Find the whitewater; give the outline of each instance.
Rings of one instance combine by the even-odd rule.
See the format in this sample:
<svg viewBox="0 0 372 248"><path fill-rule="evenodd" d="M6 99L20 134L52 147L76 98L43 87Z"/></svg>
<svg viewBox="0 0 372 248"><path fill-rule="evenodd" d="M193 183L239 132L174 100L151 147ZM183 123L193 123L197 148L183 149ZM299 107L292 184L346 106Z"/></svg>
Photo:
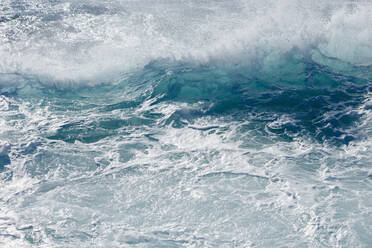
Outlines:
<svg viewBox="0 0 372 248"><path fill-rule="evenodd" d="M372 2L360 0L281 0L229 0L2 0L0 4L0 247L59 247L323 247L372 247Z"/></svg>

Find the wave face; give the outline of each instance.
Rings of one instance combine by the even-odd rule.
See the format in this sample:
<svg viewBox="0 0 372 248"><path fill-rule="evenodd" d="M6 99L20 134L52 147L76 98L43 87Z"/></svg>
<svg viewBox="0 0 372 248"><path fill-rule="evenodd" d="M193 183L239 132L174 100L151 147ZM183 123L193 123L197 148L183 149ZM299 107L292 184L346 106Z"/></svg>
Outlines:
<svg viewBox="0 0 372 248"><path fill-rule="evenodd" d="M249 1L214 1L34 0L3 0L0 5L0 245L6 247L371 247L372 150L372 4L368 1Z"/></svg>

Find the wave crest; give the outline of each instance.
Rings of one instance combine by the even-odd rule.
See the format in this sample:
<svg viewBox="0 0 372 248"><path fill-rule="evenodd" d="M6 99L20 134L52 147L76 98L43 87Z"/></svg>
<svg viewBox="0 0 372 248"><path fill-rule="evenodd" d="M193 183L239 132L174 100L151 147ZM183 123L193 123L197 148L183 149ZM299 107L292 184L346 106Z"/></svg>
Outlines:
<svg viewBox="0 0 372 248"><path fill-rule="evenodd" d="M229 64L239 64L243 63L260 64L270 63L277 57L295 48L309 54L316 49L326 56L331 57L356 65L369 65L372 61L372 36L369 31L372 27L372 4L362 1L311 1L273 1L269 0L257 2L236 0L227 2L213 1L181 1L176 4L172 1L154 1L150 3L141 1L119 1L115 0L97 1L75 1L71 0L49 1L32 0L27 2L8 0L1 4L0 13L3 17L0 21L0 74L18 73L39 76L50 81L67 82L81 82L92 84L111 80L121 73L142 67L152 61L165 58L170 60L209 63L214 60ZM1 83L8 80L0 75Z"/></svg>

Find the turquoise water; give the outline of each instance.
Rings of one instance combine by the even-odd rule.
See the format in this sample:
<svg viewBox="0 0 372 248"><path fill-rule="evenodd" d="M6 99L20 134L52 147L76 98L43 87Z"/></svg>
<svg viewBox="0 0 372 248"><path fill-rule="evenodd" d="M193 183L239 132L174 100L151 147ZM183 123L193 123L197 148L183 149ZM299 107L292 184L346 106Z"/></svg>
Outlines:
<svg viewBox="0 0 372 248"><path fill-rule="evenodd" d="M153 1L27 1L6 0L0 7L0 241L1 247L372 247L372 213L371 72L372 53L371 18L372 5L363 1L315 1L311 4L304 1L264 1L257 3L250 1Z"/></svg>

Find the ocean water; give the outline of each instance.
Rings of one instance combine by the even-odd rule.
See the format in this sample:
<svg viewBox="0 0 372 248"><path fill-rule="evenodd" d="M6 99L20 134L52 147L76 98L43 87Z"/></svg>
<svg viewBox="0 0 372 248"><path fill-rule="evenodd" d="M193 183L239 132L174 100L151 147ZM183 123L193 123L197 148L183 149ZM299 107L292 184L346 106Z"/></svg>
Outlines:
<svg viewBox="0 0 372 248"><path fill-rule="evenodd" d="M372 247L372 5L371 1L317 0L312 1L194 0L2 0L0 4L0 247L292 247Z"/></svg>

